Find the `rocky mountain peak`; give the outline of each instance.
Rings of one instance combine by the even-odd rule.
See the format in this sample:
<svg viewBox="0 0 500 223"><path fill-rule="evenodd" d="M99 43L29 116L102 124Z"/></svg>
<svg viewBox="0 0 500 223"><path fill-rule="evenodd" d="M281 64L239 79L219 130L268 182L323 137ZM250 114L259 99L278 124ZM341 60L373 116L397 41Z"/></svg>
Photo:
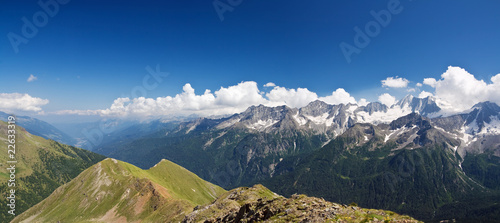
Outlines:
<svg viewBox="0 0 500 223"><path fill-rule="evenodd" d="M472 107L473 111L477 110L478 113L476 114L486 117L495 116L499 114L500 112L500 106L499 106L495 103L488 101L484 101L486 102L481 102L476 104Z"/></svg>
<svg viewBox="0 0 500 223"><path fill-rule="evenodd" d="M325 113L327 113L331 111L333 106L324 102L319 100L314 100L316 101L311 102L306 106L299 109L301 114L313 116L319 116Z"/></svg>
<svg viewBox="0 0 500 223"><path fill-rule="evenodd" d="M420 128L421 129L427 129L431 127L431 124L429 120L423 117L417 113L415 112L414 112L410 114L399 118L390 123L390 126L392 130L398 129L403 127L410 128L414 126L416 126Z"/></svg>
<svg viewBox="0 0 500 223"><path fill-rule="evenodd" d="M422 115L426 116L430 114L439 112L441 109L437 104L434 98L430 96L429 96L425 98L417 98L411 95L407 95L392 107L396 106L400 108L410 108L412 112L417 112Z"/></svg>
<svg viewBox="0 0 500 223"><path fill-rule="evenodd" d="M473 106L472 111L466 115L466 120L465 125L469 127L469 132L474 134L477 133L482 132L483 128L484 128L488 125L490 128L500 128L500 108L497 104L492 102L487 101L483 102L477 104ZM492 123L492 121L499 122L497 123ZM493 125L494 126L489 126L489 124Z"/></svg>
<svg viewBox="0 0 500 223"><path fill-rule="evenodd" d="M411 105L413 101L416 98L412 95L411 94L407 95L395 104L398 105L400 107L402 107L406 105Z"/></svg>
<svg viewBox="0 0 500 223"><path fill-rule="evenodd" d="M364 111L371 115L375 112L387 112L388 107L385 105L379 102L371 102L365 106L358 108L360 109L363 111Z"/></svg>
<svg viewBox="0 0 500 223"><path fill-rule="evenodd" d="M274 119L280 119L284 117L284 115L288 112L290 112L295 109L293 109L289 107L284 105L275 107L269 107L262 105L258 105L260 106L252 106L242 113L241 112L242 119L261 119L259 120L271 118Z"/></svg>

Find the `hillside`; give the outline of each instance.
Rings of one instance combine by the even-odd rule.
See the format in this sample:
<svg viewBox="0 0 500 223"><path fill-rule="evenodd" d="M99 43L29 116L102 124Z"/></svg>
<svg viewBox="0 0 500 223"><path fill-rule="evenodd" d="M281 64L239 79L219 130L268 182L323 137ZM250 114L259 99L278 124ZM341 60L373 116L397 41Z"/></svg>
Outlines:
<svg viewBox="0 0 500 223"><path fill-rule="evenodd" d="M21 127L16 125L16 136L15 144L16 152L15 156L17 160L16 167L16 185L15 189L16 203L15 209L16 216L47 197L57 188L63 184L68 182L90 166L104 159L104 156L84 150L63 144L37 136L31 134ZM7 191L14 188L8 187L7 183L10 177L7 168L10 164L6 163L8 154L6 149L0 155L1 164L0 173L0 189L2 196L7 197ZM8 214L7 199L0 199L0 222L7 222L14 217ZM7 149L7 123L0 120L0 146Z"/></svg>
<svg viewBox="0 0 500 223"><path fill-rule="evenodd" d="M108 158L89 168L69 183L58 188L52 195L13 220L12 222L183 222L252 222L256 221L267 222L324 222L330 220L336 220L352 222L374 222L379 221L408 222L419 222L409 217L400 215L390 211L360 208L354 205L347 206L328 202L323 199L298 195L287 198L278 195L261 185L256 185L250 188L237 188L226 192L221 188L205 181L183 168L167 160L163 160L152 168L148 170L144 170L127 163Z"/></svg>
<svg viewBox="0 0 500 223"><path fill-rule="evenodd" d="M179 221L196 206L208 204L225 191L221 188L205 181L183 168L167 160L163 160L150 169L144 170L127 163L108 158L91 167L83 172L73 180L57 189L51 196L16 218L13 222L130 222L139 221L152 222Z"/></svg>

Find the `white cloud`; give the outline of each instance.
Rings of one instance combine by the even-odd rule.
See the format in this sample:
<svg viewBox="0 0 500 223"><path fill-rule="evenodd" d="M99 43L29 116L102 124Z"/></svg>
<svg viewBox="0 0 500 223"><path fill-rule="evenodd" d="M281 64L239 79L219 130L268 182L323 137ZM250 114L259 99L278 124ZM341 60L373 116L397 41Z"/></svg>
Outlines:
<svg viewBox="0 0 500 223"><path fill-rule="evenodd" d="M267 83L263 87L274 87L270 90L260 91L256 82L246 81L227 87L222 87L214 92L207 89L203 94L196 94L194 89L189 83L184 85L182 92L174 96L170 96L154 98L117 98L109 108L101 110L66 110L57 112L63 114L94 115L126 117L140 117L144 118L194 114L202 116L219 115L226 115L241 112L250 106L262 104L268 106L286 105L290 107L302 107L315 100L321 100L329 104L354 103L365 106L369 102L362 98L358 101L342 88L338 88L329 95L321 97L306 88L289 89L284 87L278 86L271 82ZM414 87L420 87L424 84L434 88L434 92L421 91L417 88L410 88L405 90L419 92L418 98L433 96L440 107L448 114L460 112L470 108L476 103L488 100L500 104L500 74L491 77L491 83L476 79L473 75L459 67L450 67L441 75L441 79L425 78L422 83L417 83ZM5 93L0 96L0 109L7 107L33 111L41 111L40 106L47 104L48 100L31 97L33 102L19 102L15 100L17 104L5 99ZM384 87L408 87L409 80L398 77L389 77L381 82ZM396 104L396 98L387 93L378 96L378 101L388 106ZM31 98L27 95L17 94L17 98Z"/></svg>
<svg viewBox="0 0 500 223"><path fill-rule="evenodd" d="M291 107L301 107L305 106L312 101L319 99L316 93L310 91L306 88L291 89L287 89L283 87L276 86L270 92L266 94L270 102L269 105L276 105L285 104Z"/></svg>
<svg viewBox="0 0 500 223"><path fill-rule="evenodd" d="M356 103L360 106L365 106L369 104L369 102L364 98L362 98Z"/></svg>
<svg viewBox="0 0 500 223"><path fill-rule="evenodd" d="M384 104L389 107L394 104L396 103L396 98L393 96L387 93L385 93L381 95L378 98L378 100L383 104Z"/></svg>
<svg viewBox="0 0 500 223"><path fill-rule="evenodd" d="M396 75L396 77L388 77L387 79L380 81L382 82L382 86L385 87L398 88L402 88L407 87L407 86L409 82L407 79L399 77L399 79Z"/></svg>
<svg viewBox="0 0 500 223"><path fill-rule="evenodd" d="M432 93L424 91L421 91L419 95L418 94L418 98L426 98L430 96L434 96Z"/></svg>
<svg viewBox="0 0 500 223"><path fill-rule="evenodd" d="M146 118L147 117L154 117L168 115L183 115L196 114L204 116L207 115L219 115L240 112L252 105L264 104L267 101L261 95L256 83L252 81L247 82L242 82L237 85L231 86L227 88L222 87L214 93L207 89L202 95L196 95L194 89L189 83L184 85L183 92L174 96L159 97L155 99L141 97L132 99L128 98L119 98L114 101L110 108L98 112L105 116L129 116Z"/></svg>
<svg viewBox="0 0 500 223"><path fill-rule="evenodd" d="M436 79L432 78L424 78L424 79L423 83L430 86L434 88L435 86L436 88L436 83L437 83Z"/></svg>
<svg viewBox="0 0 500 223"><path fill-rule="evenodd" d="M477 103L485 101L491 101L500 104L500 73L492 77L489 84L482 80L479 80L465 70L459 67L454 67L450 66L446 72L441 75L441 79L436 81L432 78L428 78L424 79L424 83L435 87L435 92L434 94L445 108L446 109L451 112L460 112L470 108Z"/></svg>
<svg viewBox="0 0 500 223"><path fill-rule="evenodd" d="M31 96L27 94L13 93L0 93L0 110L7 112L22 111L30 111L39 112L43 109L40 107L49 103L49 99L43 99Z"/></svg>
<svg viewBox="0 0 500 223"><path fill-rule="evenodd" d="M353 97L347 92L342 88L338 88L337 90L333 91L331 95L324 97L319 98L319 100L323 101L329 104L339 104L344 103L342 104L354 103L355 105L356 101L354 97Z"/></svg>
<svg viewBox="0 0 500 223"><path fill-rule="evenodd" d="M37 78L37 77L32 74L31 73L27 80L27 82L32 82L38 79Z"/></svg>
<svg viewBox="0 0 500 223"><path fill-rule="evenodd" d="M203 94L197 95L194 88L188 83L183 86L183 91L175 96L170 96L154 98L116 98L109 108L101 110L63 110L51 113L58 114L99 115L103 116L141 118L139 119L155 118L168 116L187 115L195 114L200 116L223 115L238 113L243 111L250 106L262 104L268 106L274 106L285 105L298 108L302 107L315 100L322 100L329 104L352 103L357 103L354 97L341 88L333 91L331 95L319 98L315 92L310 91L306 88L288 89L284 87L274 86L273 89L266 93L260 91L256 82L250 81L227 87L222 87L213 93L207 89ZM365 99L361 99L358 103L364 105L368 103Z"/></svg>
<svg viewBox="0 0 500 223"><path fill-rule="evenodd" d="M248 81L246 82L242 82L237 85L226 88L222 87L217 91L215 92L216 100L216 104L224 106L235 106L246 107L262 103L265 103L265 100L260 93L257 83L252 81Z"/></svg>
<svg viewBox="0 0 500 223"><path fill-rule="evenodd" d="M264 87L275 87L276 85L276 84L272 82L269 82L265 84Z"/></svg>

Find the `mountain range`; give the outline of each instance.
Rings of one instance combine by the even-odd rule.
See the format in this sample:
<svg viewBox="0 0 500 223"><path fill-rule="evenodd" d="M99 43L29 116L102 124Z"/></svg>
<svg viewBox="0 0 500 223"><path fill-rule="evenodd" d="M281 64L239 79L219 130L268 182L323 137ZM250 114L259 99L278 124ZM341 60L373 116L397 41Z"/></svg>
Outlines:
<svg viewBox="0 0 500 223"><path fill-rule="evenodd" d="M418 222L410 217L383 210L367 209L328 202L322 199L297 194L288 199L278 195L261 185L256 185L250 188L238 188L227 191L200 178L186 169L167 160L162 160L151 168L144 170L122 161L104 157L95 153L66 145L31 134L18 125L16 131L16 199L16 217L7 214L7 199L1 202L2 215L0 217L1 222L60 222L225 222L246 221L283 222L296 221L323 222L329 220L349 220L355 222L362 222L383 220L407 222ZM8 181L8 169L2 168L0 175L3 183ZM0 134L7 135L7 123L0 121ZM0 189L5 192L12 188L2 183ZM1 142L6 148L7 138L1 137ZM7 160L6 153L1 158Z"/></svg>
<svg viewBox="0 0 500 223"><path fill-rule="evenodd" d="M118 127L106 133L101 131L101 141L92 147L93 151L130 164L107 159L107 165L127 166L126 176L140 179L145 178L152 182L154 192L160 190L155 185L175 191L157 180L159 175L154 176L148 171L163 163L174 162L197 175L202 179L232 191L262 190L256 184L262 184L268 188L292 200L283 200L288 204L293 201L295 193L324 198L325 202L356 203L363 207L390 210L430 222L445 220L485 222L500 218L500 135L500 108L496 103L482 102L459 114L447 114L433 97L417 98L410 95L390 106L375 102L364 105L352 104L331 105L321 101L313 101L303 108L252 106L240 113L221 118L200 118L189 121L166 122L159 120L128 124L113 122ZM198 203L193 212L188 211L195 205L174 205L187 208L178 211L182 213L171 218L187 222L199 221L200 217L210 222L232 219L252 219L247 213L264 213L268 208L274 214L284 215L281 209L273 209L281 204L276 196L264 196L274 201L266 204L261 201L249 200L237 202L239 206L227 201L224 195L218 194L219 203L233 207L209 218L198 210L211 210L209 203ZM103 210L115 209L109 213L93 212L83 218L96 220L105 214L112 219L158 219L158 215L150 211L130 214L123 208L113 214L121 205L109 188L99 188L111 201ZM45 219L56 220L56 216L74 216L75 213L44 214L39 216L31 212L31 219ZM117 175L116 181L120 186L119 191L133 187ZM65 198L56 192L52 201L40 206L49 206ZM44 213L43 208L39 206L36 213ZM93 178L84 178L83 182L97 180ZM269 203L276 204L263 210Z"/></svg>
<svg viewBox="0 0 500 223"><path fill-rule="evenodd" d="M458 204L467 206L467 211L459 211L463 219L485 211L494 216L499 212L489 211L498 205L493 201L498 192L500 143L500 108L495 103L483 102L460 114L447 115L432 97L422 98L408 96L389 107L375 101L363 106L355 104L330 105L321 101L315 101L302 108L253 106L241 113L218 119L204 118L182 123L172 130L164 129L144 137L110 147L104 146L94 150L104 155L129 162L142 168L149 168L164 158L171 160L192 171L204 179L228 189L240 186L249 186L261 182L272 190L288 196L292 193L303 193L324 198L334 202L357 202L367 207L392 209L425 220L448 219L458 215L452 206ZM490 198L482 205L472 205L466 201L472 197ZM351 193L340 193L347 186L354 188ZM410 195L423 192L421 198L415 199ZM315 176L306 178L310 183L302 182L300 176ZM322 185L329 185L334 189L317 188ZM404 189L407 193L393 193ZM383 181L398 182L388 184Z"/></svg>

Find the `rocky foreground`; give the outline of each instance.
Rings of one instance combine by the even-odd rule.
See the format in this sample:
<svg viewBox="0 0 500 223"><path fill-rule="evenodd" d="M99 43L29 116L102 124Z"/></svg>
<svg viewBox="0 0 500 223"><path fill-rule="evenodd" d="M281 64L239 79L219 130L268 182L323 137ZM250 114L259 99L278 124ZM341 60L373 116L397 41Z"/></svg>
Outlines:
<svg viewBox="0 0 500 223"><path fill-rule="evenodd" d="M285 198L274 193L261 185L256 185L250 188L241 187L227 192L212 203L208 205L196 207L194 211L186 216L183 221L184 223L199 222L209 223L216 222L420 222L410 217L397 214L390 211L360 208L352 205L350 206L328 202L321 198L309 197L302 195L294 195L290 198Z"/></svg>

